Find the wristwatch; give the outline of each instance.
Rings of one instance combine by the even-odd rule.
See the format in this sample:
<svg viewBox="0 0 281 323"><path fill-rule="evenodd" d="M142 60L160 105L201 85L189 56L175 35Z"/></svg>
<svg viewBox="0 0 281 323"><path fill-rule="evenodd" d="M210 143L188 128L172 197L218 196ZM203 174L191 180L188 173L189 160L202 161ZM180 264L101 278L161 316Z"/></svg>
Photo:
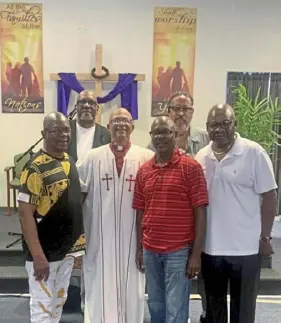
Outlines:
<svg viewBox="0 0 281 323"><path fill-rule="evenodd" d="M268 242L273 239L271 238L273 237L267 236L260 236L260 241L264 242Z"/></svg>

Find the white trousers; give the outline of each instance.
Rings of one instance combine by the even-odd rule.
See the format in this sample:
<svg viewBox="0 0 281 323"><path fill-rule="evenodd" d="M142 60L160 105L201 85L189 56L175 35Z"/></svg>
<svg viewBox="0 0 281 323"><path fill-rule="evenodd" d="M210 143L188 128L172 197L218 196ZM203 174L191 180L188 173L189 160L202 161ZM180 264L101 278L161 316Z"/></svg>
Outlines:
<svg viewBox="0 0 281 323"><path fill-rule="evenodd" d="M69 284L74 262L74 257L66 257L64 260L56 262L50 262L50 274L48 280L39 282L35 280L33 262L26 262L26 268L28 275L30 295L31 295L30 302L30 323L59 323L62 313L63 307L66 301Z"/></svg>

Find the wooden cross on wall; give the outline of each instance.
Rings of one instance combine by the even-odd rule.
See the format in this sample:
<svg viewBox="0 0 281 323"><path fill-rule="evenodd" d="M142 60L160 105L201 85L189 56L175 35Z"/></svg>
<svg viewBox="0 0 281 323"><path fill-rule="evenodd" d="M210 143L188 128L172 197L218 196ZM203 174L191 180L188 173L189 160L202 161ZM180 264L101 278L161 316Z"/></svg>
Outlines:
<svg viewBox="0 0 281 323"><path fill-rule="evenodd" d="M103 96L102 85L103 82L117 82L118 80L118 75L117 73L113 74L110 74L104 79L99 80L92 77L91 73L78 73L77 72L76 77L78 81L94 81L94 85L93 90L95 93L96 97L101 97ZM102 51L103 49L101 44L97 44L96 46L95 53L95 61L96 75L102 75ZM51 73L50 76L50 80L52 81L56 81L60 80L59 74L55 73ZM100 107L96 117L96 121L97 123L101 123L101 117L102 107L100 104ZM135 80L138 81L145 81L145 75L143 74L137 74Z"/></svg>

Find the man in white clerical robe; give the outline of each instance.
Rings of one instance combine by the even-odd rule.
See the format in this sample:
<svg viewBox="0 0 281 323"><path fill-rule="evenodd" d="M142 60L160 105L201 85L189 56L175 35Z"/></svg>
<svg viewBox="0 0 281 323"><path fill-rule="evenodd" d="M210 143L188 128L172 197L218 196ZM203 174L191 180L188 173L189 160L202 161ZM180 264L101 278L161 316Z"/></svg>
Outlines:
<svg viewBox="0 0 281 323"><path fill-rule="evenodd" d="M154 153L147 149L141 148L130 143L130 136L133 129L133 121L131 115L126 109L118 108L111 115L108 127L112 139L112 143L92 150L82 159L77 161L77 167L81 183L81 191L85 193L84 210L84 222L87 245L86 252L83 261L85 288L85 323L143 323L145 287L144 275L139 272L136 265L136 237L135 212L132 208L132 202L136 175L140 165L153 157Z"/></svg>

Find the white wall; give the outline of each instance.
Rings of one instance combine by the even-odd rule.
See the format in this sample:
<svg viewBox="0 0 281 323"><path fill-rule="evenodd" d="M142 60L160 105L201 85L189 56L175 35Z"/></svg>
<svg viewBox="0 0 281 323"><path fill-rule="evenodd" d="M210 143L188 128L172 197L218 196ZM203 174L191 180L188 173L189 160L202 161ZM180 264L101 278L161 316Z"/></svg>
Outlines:
<svg viewBox="0 0 281 323"><path fill-rule="evenodd" d="M230 70L245 71L258 71L281 72L281 4L280 0L155 0L95 0L45 0L44 5L44 69L46 114L56 109L56 86L49 79L49 72L88 72L93 66L95 44L102 43L104 48L104 64L113 72L129 72L146 73L146 82L142 83L139 92L139 117L133 137L133 142L140 145L146 145L149 140L148 131L152 120L150 116L152 63L153 6L181 6L198 8L198 21L194 94L196 109L194 124L204 127L207 110L214 104L225 100L226 84L226 72ZM43 115L18 115L0 114L0 151L2 152L0 160L0 206L6 205L6 184L3 170L5 166L12 164L14 154L24 151L39 138ZM104 124L114 104L105 106L103 117ZM25 2L43 2L30 0Z"/></svg>

